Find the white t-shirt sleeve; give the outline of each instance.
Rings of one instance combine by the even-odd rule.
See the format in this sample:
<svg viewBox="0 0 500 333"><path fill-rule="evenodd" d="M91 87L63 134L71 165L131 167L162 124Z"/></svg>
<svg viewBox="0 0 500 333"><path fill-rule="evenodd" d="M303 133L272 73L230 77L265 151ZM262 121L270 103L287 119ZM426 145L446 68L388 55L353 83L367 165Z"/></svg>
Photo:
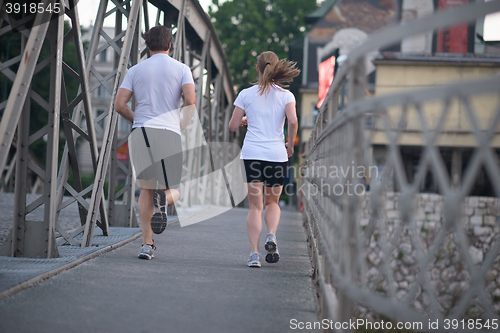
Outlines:
<svg viewBox="0 0 500 333"><path fill-rule="evenodd" d="M194 86L194 81L192 73L189 67L187 66L183 66L183 74L182 81L181 85L188 84L193 84Z"/></svg>
<svg viewBox="0 0 500 333"><path fill-rule="evenodd" d="M246 100L244 90L240 92L234 102L233 105L240 108L244 110L246 110Z"/></svg>
<svg viewBox="0 0 500 333"><path fill-rule="evenodd" d="M288 105L287 104L292 102L295 103L296 101L294 95L289 91L288 90L284 97L284 105Z"/></svg>
<svg viewBox="0 0 500 333"><path fill-rule="evenodd" d="M120 87L128 90L132 92L134 92L133 87L133 67L129 69Z"/></svg>

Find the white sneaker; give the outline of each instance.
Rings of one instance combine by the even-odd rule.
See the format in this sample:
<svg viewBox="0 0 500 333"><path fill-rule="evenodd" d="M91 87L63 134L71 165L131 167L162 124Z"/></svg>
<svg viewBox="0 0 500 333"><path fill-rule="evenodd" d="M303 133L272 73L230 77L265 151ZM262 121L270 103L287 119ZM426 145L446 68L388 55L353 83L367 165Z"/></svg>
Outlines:
<svg viewBox="0 0 500 333"><path fill-rule="evenodd" d="M269 233L266 238L265 248L268 253L267 253L265 258L266 262L271 263L276 263L279 261L279 257L280 258L275 235L271 233Z"/></svg>
<svg viewBox="0 0 500 333"><path fill-rule="evenodd" d="M160 190L156 190L153 195L154 214L151 219L151 225L152 231L156 234L161 234L165 229L167 225L166 202L166 196L164 191Z"/></svg>
<svg viewBox="0 0 500 333"><path fill-rule="evenodd" d="M260 257L260 253L256 252L253 252L248 260L247 265L250 267L261 267Z"/></svg>
<svg viewBox="0 0 500 333"><path fill-rule="evenodd" d="M143 244L141 247L138 257L137 258L150 260L150 259L154 258L154 254L153 251L157 248L153 245Z"/></svg>

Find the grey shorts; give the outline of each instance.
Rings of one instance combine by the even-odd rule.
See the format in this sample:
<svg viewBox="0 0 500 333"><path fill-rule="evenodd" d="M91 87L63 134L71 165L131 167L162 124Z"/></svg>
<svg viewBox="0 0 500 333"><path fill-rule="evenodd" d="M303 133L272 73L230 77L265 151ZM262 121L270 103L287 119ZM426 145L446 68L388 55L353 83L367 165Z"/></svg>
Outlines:
<svg viewBox="0 0 500 333"><path fill-rule="evenodd" d="M182 151L181 136L173 131L152 128L138 127L133 129L129 136L128 143L131 162L135 172L138 183L141 188L154 189L166 189L170 188L175 189L179 188L182 174L183 155Z"/></svg>

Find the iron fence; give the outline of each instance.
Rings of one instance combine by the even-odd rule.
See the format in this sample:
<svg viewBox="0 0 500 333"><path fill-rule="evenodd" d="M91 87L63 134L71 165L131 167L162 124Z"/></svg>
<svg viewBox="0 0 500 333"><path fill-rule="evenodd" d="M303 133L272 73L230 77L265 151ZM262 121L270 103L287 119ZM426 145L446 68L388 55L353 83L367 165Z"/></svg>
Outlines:
<svg viewBox="0 0 500 333"><path fill-rule="evenodd" d="M498 326L500 311L500 216L500 159L491 143L497 136L500 119L500 77L494 76L471 82L460 82L376 97L366 97L365 58L369 52L391 45L407 37L475 19L500 9L500 1L473 4L445 11L399 26L389 27L375 34L348 55L347 61L339 69L320 110L314 129L306 145L305 161L301 168L302 180L301 193L304 206L304 215L315 265L315 277L319 290L322 316L338 323L327 328L336 331L350 331L354 327L344 324L360 319L358 329L381 329L382 320L393 329L409 328L416 331L487 331ZM449 106L459 104L463 110L468 132L475 140L472 154L459 181L450 174L436 143L454 120ZM401 154L402 138L407 132L408 116L415 126L415 133L421 142L422 153L411 175ZM472 188L482 170L490 181L495 196L490 198L469 197ZM386 148L383 152L383 167L373 160L374 138L377 133L385 137ZM438 194L420 194L421 183L430 175L436 183ZM486 97L492 101L493 110L486 117L484 110L475 108L474 100ZM344 83L348 86L347 104L341 108L341 88ZM430 122L429 111L430 106L439 106L435 121ZM366 117L371 117L371 126L366 126ZM471 216L478 211L479 219ZM393 192L393 182L399 192Z"/></svg>

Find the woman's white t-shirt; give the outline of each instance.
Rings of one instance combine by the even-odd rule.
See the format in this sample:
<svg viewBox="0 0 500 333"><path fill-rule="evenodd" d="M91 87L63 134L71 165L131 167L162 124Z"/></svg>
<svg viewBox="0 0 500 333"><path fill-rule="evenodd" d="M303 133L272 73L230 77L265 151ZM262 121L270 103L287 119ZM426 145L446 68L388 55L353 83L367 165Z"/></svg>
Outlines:
<svg viewBox="0 0 500 333"><path fill-rule="evenodd" d="M259 95L258 90L258 84L241 91L234 102L234 105L244 110L247 118L247 132L244 141L241 154L241 159L258 160L277 162L284 162L288 161L288 156L286 151L284 134L285 114L285 106L289 103L295 103L295 96L289 91L276 86L272 86L268 94Z"/></svg>
<svg viewBox="0 0 500 333"><path fill-rule="evenodd" d="M172 58L166 54L158 53L130 68L127 73L120 88L123 88L133 92L136 100L133 127L145 127L162 129L166 129L181 134L180 127L180 111L182 92L182 86L185 84L194 84L192 73L188 66Z"/></svg>

